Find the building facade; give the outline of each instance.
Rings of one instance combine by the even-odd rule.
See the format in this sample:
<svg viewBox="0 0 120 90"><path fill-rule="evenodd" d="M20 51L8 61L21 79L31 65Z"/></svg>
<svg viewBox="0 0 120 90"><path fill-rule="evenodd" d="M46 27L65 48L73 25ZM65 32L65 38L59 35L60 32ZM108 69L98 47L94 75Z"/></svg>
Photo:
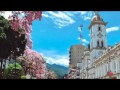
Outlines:
<svg viewBox="0 0 120 90"><path fill-rule="evenodd" d="M106 31L106 27L107 23L103 21L103 20L100 16L96 10L95 14L92 19L89 27L90 31L90 57L93 63L94 61L94 60L98 58L99 56L103 54L107 47Z"/></svg>
<svg viewBox="0 0 120 90"><path fill-rule="evenodd" d="M80 66L77 64L82 62L82 57L84 54L84 50L85 46L84 46L80 44L81 45L75 45L71 46L69 54L70 54L69 57L69 62L70 60L69 65L69 69L68 74L69 72L69 78L75 78L79 77L78 71L79 73L79 68L76 66Z"/></svg>
<svg viewBox="0 0 120 90"><path fill-rule="evenodd" d="M82 66L80 70L80 77L81 79L86 78L84 79L88 78L88 66L90 62L90 50L89 52L90 48L85 48L84 51L84 55L82 57Z"/></svg>
<svg viewBox="0 0 120 90"><path fill-rule="evenodd" d="M70 60L70 64L74 67L76 67L78 62L82 62L82 57L84 53L84 50L85 46L84 46L80 44L81 45L75 45L71 46L70 51L70 57L69 55Z"/></svg>
<svg viewBox="0 0 120 90"><path fill-rule="evenodd" d="M104 22L100 15L99 15L98 11L95 11L95 15L93 17L89 26L90 32L90 48L84 48L82 56L78 57L79 58L81 59L81 62L79 62L80 66L76 66L78 67L74 68L74 72L72 76L75 78L76 77L77 69L79 72L79 79L108 79L108 78L113 76L117 78L118 79L120 79L120 44L117 44L113 47L109 47L107 44L107 39L106 28L107 22ZM111 76L109 75L110 71L112 75ZM78 62L76 62L74 63L78 64ZM75 54L74 51L73 53ZM73 60L74 62L74 59Z"/></svg>

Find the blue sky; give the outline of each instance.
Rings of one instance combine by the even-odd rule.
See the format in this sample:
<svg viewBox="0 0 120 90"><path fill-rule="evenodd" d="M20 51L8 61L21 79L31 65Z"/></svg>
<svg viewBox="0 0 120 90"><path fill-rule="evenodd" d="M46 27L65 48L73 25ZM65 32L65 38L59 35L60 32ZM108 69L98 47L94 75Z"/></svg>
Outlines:
<svg viewBox="0 0 120 90"><path fill-rule="evenodd" d="M32 36L33 44L33 50L35 50L41 53L45 58L47 62L48 63L53 64L57 64L65 66L68 66L69 62L69 48L72 46L70 45L80 44L80 38L79 40L80 33L79 28L80 24L83 24L83 28L82 32L83 38L83 44L87 46L90 41L89 31L88 27L90 23L91 19L94 14L94 12L92 11L44 11L42 15L42 19L41 21L37 20L36 19L33 23L32 29L33 28ZM120 40L120 36L119 38L120 32L120 12L114 11L103 11L99 12L99 13L101 17L102 17L105 22L108 22L107 29L107 39L108 45L114 46L114 44L119 42Z"/></svg>
<svg viewBox="0 0 120 90"><path fill-rule="evenodd" d="M92 11L43 11L42 18L42 20L41 21L37 20L34 21L32 27L33 31L32 31L33 49L33 50L37 51L43 55L46 60L47 63L53 64L57 64L65 66L68 66L69 62L69 49L71 46L72 45L80 44L80 38L79 40L80 33L79 28L80 24L83 24L83 28L82 32L83 38L83 44L86 45L90 42L90 38L89 31L88 27L94 14L94 12ZM107 29L107 41L108 45L114 46L114 44L120 42L120 36L119 38L120 32L120 12L118 11L102 11L100 12L99 13L101 17L102 17L105 22L108 22ZM3 16L7 17L12 13L8 12Z"/></svg>

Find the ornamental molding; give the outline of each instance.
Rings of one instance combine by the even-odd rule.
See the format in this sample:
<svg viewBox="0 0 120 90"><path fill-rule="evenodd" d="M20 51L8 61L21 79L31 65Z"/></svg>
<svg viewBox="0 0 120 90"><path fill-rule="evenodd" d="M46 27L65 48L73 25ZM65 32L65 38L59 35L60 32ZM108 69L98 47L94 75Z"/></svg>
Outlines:
<svg viewBox="0 0 120 90"><path fill-rule="evenodd" d="M94 64L95 62L96 64L102 61L104 63L107 61L112 62L110 61L119 56L120 56L120 44L116 47L112 47L114 48L110 49L110 51L103 53L102 56L99 57L95 60Z"/></svg>
<svg viewBox="0 0 120 90"><path fill-rule="evenodd" d="M101 25L105 25L106 27L107 23L108 22L91 22L88 28L89 28L89 31L93 25L97 24Z"/></svg>
<svg viewBox="0 0 120 90"><path fill-rule="evenodd" d="M100 32L97 36L100 38L103 36Z"/></svg>

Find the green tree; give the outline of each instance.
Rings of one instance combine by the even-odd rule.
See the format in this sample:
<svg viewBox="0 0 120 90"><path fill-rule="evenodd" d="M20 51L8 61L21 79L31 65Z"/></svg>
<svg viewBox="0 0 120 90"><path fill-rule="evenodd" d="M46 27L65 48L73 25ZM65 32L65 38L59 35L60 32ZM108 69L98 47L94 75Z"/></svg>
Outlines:
<svg viewBox="0 0 120 90"><path fill-rule="evenodd" d="M25 48L26 44L26 40L27 42L25 35L26 34L21 34L23 35L19 36L19 32L17 32L11 29L10 22L2 16L0 16L0 64L1 62L0 71L0 75L2 75L3 70L2 65L3 67L3 59L7 59L12 53L14 57L15 56L14 60L16 57L17 56L19 56L24 53ZM24 30L20 28L19 31L23 31Z"/></svg>
<svg viewBox="0 0 120 90"><path fill-rule="evenodd" d="M2 16L0 16L0 43L1 41L0 46L0 57L1 59L5 59L9 57L7 56L10 56L12 50L18 57L20 54L23 54L25 49L26 41L25 34L23 34L20 36L19 37L19 32L17 32L11 29L10 24L11 23ZM19 52L18 53L17 48L19 48ZM18 29L21 31L22 31L22 29Z"/></svg>
<svg viewBox="0 0 120 90"><path fill-rule="evenodd" d="M5 68L4 74L4 78L7 79L20 79L23 74L22 66L20 64L16 63L16 67L15 68L15 63L11 64L10 63L6 69ZM15 71L16 69L16 73Z"/></svg>

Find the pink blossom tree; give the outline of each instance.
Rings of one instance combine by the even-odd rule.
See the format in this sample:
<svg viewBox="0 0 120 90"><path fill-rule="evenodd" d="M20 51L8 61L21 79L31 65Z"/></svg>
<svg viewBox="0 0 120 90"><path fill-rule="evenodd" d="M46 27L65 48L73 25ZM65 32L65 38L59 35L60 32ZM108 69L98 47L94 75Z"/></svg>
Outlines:
<svg viewBox="0 0 120 90"><path fill-rule="evenodd" d="M45 74L46 74L47 70L45 63L42 56L39 53L32 50L31 51L32 47L32 43L31 36L32 29L31 26L32 28L32 23L33 21L38 19L41 20L42 14L42 12L40 11L12 11L12 15L10 16L9 17L10 24L13 30L17 32L19 32L19 36L21 36L21 34L25 34L27 39L26 49L24 54L26 58L26 60L31 62L31 67L30 72L39 79L40 79L44 78Z"/></svg>
<svg viewBox="0 0 120 90"><path fill-rule="evenodd" d="M40 11L13 11L12 13L14 14L11 16L9 16L10 23L13 30L19 32L19 36L20 35L23 33L25 33L27 39L27 43L26 48L30 48L31 50L32 46L32 42L31 37L32 28L30 27L32 27L32 23L33 21L38 19L41 20L42 16L42 12ZM18 29L22 28L22 30L21 31Z"/></svg>
<svg viewBox="0 0 120 90"><path fill-rule="evenodd" d="M25 50L25 54L27 58L27 60L31 61L32 62L32 66L30 67L32 67L30 71L30 74L31 72L33 76L37 77L37 79L40 79L45 78L47 77L43 77L47 74L47 70L46 65L44 59L39 53L28 48L28 49Z"/></svg>

